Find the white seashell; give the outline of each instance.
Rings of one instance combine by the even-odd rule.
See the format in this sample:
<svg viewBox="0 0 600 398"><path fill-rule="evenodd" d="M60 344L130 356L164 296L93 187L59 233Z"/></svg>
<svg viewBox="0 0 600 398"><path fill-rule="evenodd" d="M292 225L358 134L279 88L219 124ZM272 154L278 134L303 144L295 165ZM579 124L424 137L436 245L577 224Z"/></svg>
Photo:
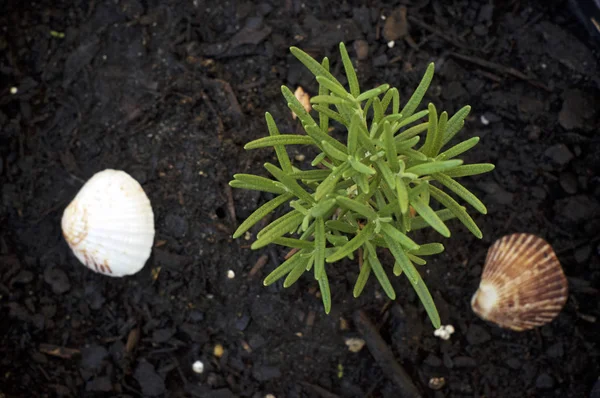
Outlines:
<svg viewBox="0 0 600 398"><path fill-rule="evenodd" d="M493 322L502 327L518 331L527 330L551 322L562 309L568 298L568 283L558 259L551 246L543 239L531 234L517 233L500 238L489 248L479 287L472 298L471 305L474 312L483 319Z"/></svg>
<svg viewBox="0 0 600 398"><path fill-rule="evenodd" d="M61 224L64 237L75 255L84 265L96 272L115 277L134 274L142 269L150 255L155 233L154 226L154 217L150 202L140 184L125 172L108 169L97 173L88 180L64 211Z"/></svg>

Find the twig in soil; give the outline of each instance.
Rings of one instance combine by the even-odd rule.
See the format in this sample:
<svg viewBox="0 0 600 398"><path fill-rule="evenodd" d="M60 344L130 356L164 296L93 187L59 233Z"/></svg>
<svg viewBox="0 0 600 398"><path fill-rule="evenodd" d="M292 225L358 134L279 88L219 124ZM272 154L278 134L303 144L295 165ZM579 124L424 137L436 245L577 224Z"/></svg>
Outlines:
<svg viewBox="0 0 600 398"><path fill-rule="evenodd" d="M73 356L81 354L78 349L74 349L63 347L58 346L51 344L47 344L41 343L39 349L40 352L45 354L66 359L71 359Z"/></svg>
<svg viewBox="0 0 600 398"><path fill-rule="evenodd" d="M339 398L339 396L335 394L330 392L323 388L317 385L303 381L300 381L299 384L310 389L311 390L322 398Z"/></svg>
<svg viewBox="0 0 600 398"><path fill-rule="evenodd" d="M227 208L232 222L235 230L237 228L236 215L234 201L231 186L225 183L224 188L225 186L225 191L227 198Z"/></svg>
<svg viewBox="0 0 600 398"><path fill-rule="evenodd" d="M502 65L476 57L472 56L465 55L453 52L448 53L454 57L480 66L497 72L503 74L512 76L525 81L534 86L542 89L549 92L552 92L552 90L544 84L529 77L523 73L511 67L506 67Z"/></svg>
<svg viewBox="0 0 600 398"><path fill-rule="evenodd" d="M258 259L254 265L251 269L248 274L248 278L253 278L264 266L267 262L269 257L265 253L258 258Z"/></svg>
<svg viewBox="0 0 600 398"><path fill-rule="evenodd" d="M469 47L465 45L460 43L457 38L454 37L454 35L449 34L446 32L442 32L438 30L432 26L417 18L409 15L408 18L409 21L415 24L446 41L456 47L461 49L466 50L478 51L478 49Z"/></svg>
<svg viewBox="0 0 600 398"><path fill-rule="evenodd" d="M395 359L392 352L378 332L374 325L367 316L364 311L360 310L354 313L353 319L359 331L362 335L372 355L380 366L385 375L397 385L399 389L399 396L404 397L416 398L421 396L418 390L405 370Z"/></svg>
<svg viewBox="0 0 600 398"><path fill-rule="evenodd" d="M129 332L125 348L126 353L131 353L134 351L138 344L140 336L140 328L138 327L133 329Z"/></svg>

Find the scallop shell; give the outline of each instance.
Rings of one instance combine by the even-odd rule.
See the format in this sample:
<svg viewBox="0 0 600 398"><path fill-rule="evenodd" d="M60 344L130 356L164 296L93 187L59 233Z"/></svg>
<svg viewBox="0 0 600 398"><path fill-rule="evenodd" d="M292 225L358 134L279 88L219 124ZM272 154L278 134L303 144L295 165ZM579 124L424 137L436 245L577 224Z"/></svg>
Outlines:
<svg viewBox="0 0 600 398"><path fill-rule="evenodd" d="M64 237L75 255L84 265L96 272L115 277L134 274L142 269L150 255L155 233L154 226L154 217L150 202L140 184L125 172L108 169L97 173L87 181L73 200L64 211L61 224Z"/></svg>
<svg viewBox="0 0 600 398"><path fill-rule="evenodd" d="M471 302L472 309L482 319L493 322L502 327L518 331L526 330L549 323L557 316L566 302L568 295L568 284L558 259L551 246L544 239L530 234L518 233L502 237L489 248L479 287L473 296Z"/></svg>

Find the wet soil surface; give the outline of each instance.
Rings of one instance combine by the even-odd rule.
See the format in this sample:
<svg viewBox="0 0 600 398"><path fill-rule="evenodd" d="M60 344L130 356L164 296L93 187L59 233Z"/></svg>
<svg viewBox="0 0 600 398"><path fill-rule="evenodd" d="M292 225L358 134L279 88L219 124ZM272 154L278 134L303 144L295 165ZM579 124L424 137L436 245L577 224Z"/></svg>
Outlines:
<svg viewBox="0 0 600 398"><path fill-rule="evenodd" d="M180 1L136 0L60 2L42 1L30 6L7 0L0 15L0 397L68 396L263 397L398 397L397 377L373 359L383 356L374 345L353 354L345 343L349 337L366 338L355 322L358 308L371 319L375 331L423 397L587 397L600 373L600 259L600 113L599 53L563 1L532 3L517 1L441 1L363 2L295 1ZM445 323L457 329L448 342L436 338L422 306L405 278L392 281L400 297L391 304L372 280L359 300L350 298L357 267L349 261L331 269L332 314L325 316L313 279L305 277L285 291L279 283L265 289L261 281L286 255L276 247L251 252L248 239L231 240L232 231L269 195L233 190L226 185L234 172L265 174L260 165L275 158L272 150L243 151L244 142L266 135L264 112L271 111L283 132L293 132L298 128L279 92L282 84L316 94L310 74L289 55L288 46L297 45L316 57L328 56L338 77L343 69L336 48L341 40L348 44L364 88L390 82L407 98L431 60L436 63L436 76L425 99L452 113L466 103L474 106L461 137L481 136L481 141L465 160L495 162L493 173L463 180L488 205L489 215L475 217L485 236L479 241L455 222L444 252L421 269ZM153 255L141 273L121 279L97 275L79 264L60 234L61 212L88 178L104 168L123 169L139 180L154 206L157 234ZM569 278L570 294L564 311L549 325L523 333L504 331L475 317L470 308L470 297L476 289L488 246L496 239L511 232L535 232L553 244ZM434 231L415 236L420 242L441 239ZM201 359L205 372L194 373L191 365ZM293 155L312 156L304 147L295 147Z"/></svg>

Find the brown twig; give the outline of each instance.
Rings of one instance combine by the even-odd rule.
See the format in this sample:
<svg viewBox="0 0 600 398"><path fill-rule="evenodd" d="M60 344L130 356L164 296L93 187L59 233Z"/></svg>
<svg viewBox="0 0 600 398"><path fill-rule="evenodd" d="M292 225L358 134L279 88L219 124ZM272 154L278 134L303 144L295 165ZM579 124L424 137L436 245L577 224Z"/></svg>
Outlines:
<svg viewBox="0 0 600 398"><path fill-rule="evenodd" d="M262 254L258 259L251 269L248 274L248 278L251 278L255 276L264 266L267 262L269 257L265 254Z"/></svg>
<svg viewBox="0 0 600 398"><path fill-rule="evenodd" d="M64 347L57 346L52 344L40 344L39 351L42 353L53 356L58 357L65 359L70 359L74 356L79 354L81 352L77 349L73 349Z"/></svg>
<svg viewBox="0 0 600 398"><path fill-rule="evenodd" d="M505 75L509 75L525 81L530 84L536 87L544 89L545 91L552 92L552 90L544 84L529 77L523 73L511 67L506 67L502 65L476 57L457 53L453 52L448 53L455 58L469 62L494 71Z"/></svg>
<svg viewBox="0 0 600 398"><path fill-rule="evenodd" d="M465 50L478 51L478 49L469 47L459 42L457 38L452 35L438 30L432 26L417 18L413 16L409 15L408 20L442 39L447 42L458 48Z"/></svg>
<svg viewBox="0 0 600 398"><path fill-rule="evenodd" d="M354 313L353 318L356 326L363 337L372 355L380 366L385 375L399 387L399 397L417 398L422 396L405 370L395 359L392 352L378 332L375 326L367 316L364 311L359 310Z"/></svg>

